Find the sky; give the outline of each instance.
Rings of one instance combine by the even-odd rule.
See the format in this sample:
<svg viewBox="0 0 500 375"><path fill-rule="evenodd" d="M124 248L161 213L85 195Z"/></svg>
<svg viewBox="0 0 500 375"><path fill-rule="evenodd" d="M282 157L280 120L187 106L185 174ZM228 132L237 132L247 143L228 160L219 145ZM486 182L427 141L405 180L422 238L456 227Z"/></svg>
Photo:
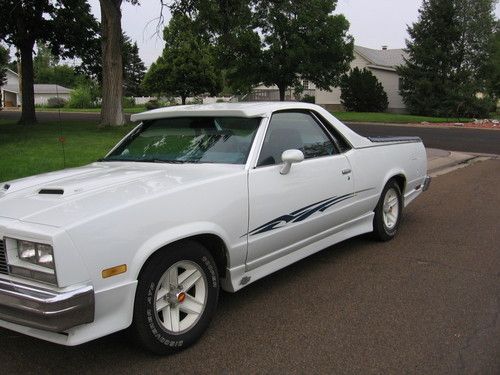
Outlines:
<svg viewBox="0 0 500 375"><path fill-rule="evenodd" d="M423 0L338 0L336 12L344 14L350 23L350 34L354 36L356 45L378 49L385 45L389 48L404 48L407 35L407 26L418 20L418 11ZM147 66L154 62L161 53L163 46L161 36L155 35L157 23L156 19L160 12L160 0L140 0L141 6L133 6L125 2L122 6L122 28L132 40L137 41L141 57ZM88 0L97 19L100 19L99 0ZM497 18L500 18L500 4L497 4L495 13Z"/></svg>

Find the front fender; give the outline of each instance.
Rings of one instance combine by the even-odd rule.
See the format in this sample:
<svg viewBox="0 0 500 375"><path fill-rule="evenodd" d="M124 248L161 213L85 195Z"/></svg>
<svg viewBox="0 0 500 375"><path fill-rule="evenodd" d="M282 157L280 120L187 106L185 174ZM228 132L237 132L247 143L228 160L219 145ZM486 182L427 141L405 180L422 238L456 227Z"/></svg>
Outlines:
<svg viewBox="0 0 500 375"><path fill-rule="evenodd" d="M222 239L228 250L229 237L225 231L219 226L210 222L195 222L167 229L157 234L150 238L140 246L130 264L130 277L137 279L143 266L149 257L157 251L162 248L177 241L189 238L197 235L208 234L215 235ZM228 251L226 255L229 265L230 263L230 252Z"/></svg>

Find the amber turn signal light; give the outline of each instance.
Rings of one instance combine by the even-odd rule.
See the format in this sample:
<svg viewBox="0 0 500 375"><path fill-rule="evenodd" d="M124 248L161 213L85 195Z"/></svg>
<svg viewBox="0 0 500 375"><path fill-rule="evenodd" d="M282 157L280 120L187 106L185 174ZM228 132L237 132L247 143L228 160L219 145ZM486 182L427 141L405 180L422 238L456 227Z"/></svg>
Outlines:
<svg viewBox="0 0 500 375"><path fill-rule="evenodd" d="M122 264L122 265L117 266L102 270L102 278L106 278L121 274L126 272L127 270L127 266L126 264Z"/></svg>

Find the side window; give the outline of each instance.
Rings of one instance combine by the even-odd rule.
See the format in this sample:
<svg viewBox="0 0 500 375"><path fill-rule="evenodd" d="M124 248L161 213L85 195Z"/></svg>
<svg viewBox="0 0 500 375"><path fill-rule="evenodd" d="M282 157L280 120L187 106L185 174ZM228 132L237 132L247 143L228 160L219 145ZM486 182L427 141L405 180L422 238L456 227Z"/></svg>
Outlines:
<svg viewBox="0 0 500 375"><path fill-rule="evenodd" d="M291 149L297 149L302 151L306 159L331 155L337 153L335 146L320 126L310 114L299 112L280 112L274 114L268 127L267 131L258 161L258 166L262 166L278 164L282 163L281 156L284 151Z"/></svg>
<svg viewBox="0 0 500 375"><path fill-rule="evenodd" d="M349 151L352 147L349 144L345 139L334 126L327 121L324 117L315 112L314 111L314 116L320 121L327 130L331 137L332 137L335 144L338 150L342 153Z"/></svg>

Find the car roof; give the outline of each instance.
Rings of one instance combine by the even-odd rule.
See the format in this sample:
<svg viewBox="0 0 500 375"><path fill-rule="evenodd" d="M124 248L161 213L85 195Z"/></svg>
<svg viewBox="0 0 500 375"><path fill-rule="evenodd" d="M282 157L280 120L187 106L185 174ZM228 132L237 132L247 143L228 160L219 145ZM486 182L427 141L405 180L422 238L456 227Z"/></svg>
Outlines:
<svg viewBox="0 0 500 375"><path fill-rule="evenodd" d="M275 111L290 109L316 109L319 107L311 103L294 102L246 102L242 103L221 103L194 105L171 106L131 115L131 121L138 121L183 116L221 116L244 117L264 117Z"/></svg>

